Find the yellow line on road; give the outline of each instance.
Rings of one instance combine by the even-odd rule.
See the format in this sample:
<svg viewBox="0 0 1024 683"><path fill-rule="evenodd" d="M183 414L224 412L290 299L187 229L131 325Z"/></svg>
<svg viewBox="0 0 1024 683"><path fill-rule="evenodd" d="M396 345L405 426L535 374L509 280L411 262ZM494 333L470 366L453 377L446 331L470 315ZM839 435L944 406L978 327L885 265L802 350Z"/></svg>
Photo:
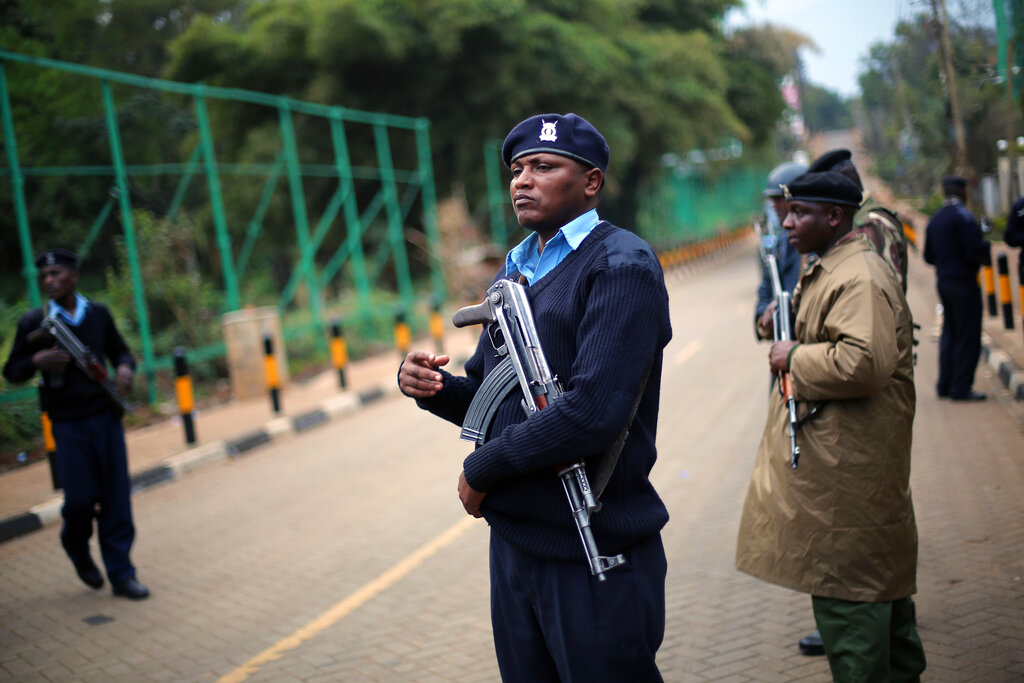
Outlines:
<svg viewBox="0 0 1024 683"><path fill-rule="evenodd" d="M452 542L473 525L476 519L467 516L375 578L336 604L318 617L287 637L253 657L237 669L219 679L219 683L239 683L258 671L261 666L278 659L287 651L295 648L336 623L377 595L391 587L418 567L427 559Z"/></svg>
<svg viewBox="0 0 1024 683"><path fill-rule="evenodd" d="M686 347L674 355L674 364L678 366L683 364L699 351L702 347L702 341L699 339L695 339L689 343Z"/></svg>

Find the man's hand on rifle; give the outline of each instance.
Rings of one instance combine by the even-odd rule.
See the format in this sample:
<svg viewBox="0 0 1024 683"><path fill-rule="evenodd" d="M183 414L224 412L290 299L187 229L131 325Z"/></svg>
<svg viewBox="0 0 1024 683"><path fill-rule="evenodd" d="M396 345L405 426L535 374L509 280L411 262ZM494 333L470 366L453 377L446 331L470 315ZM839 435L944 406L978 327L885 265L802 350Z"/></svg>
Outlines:
<svg viewBox="0 0 1024 683"><path fill-rule="evenodd" d="M757 321L757 330L761 339L774 339L774 316L777 309L777 302L773 300L767 306Z"/></svg>
<svg viewBox="0 0 1024 683"><path fill-rule="evenodd" d="M62 372L71 360L70 354L66 351L62 349L44 349L33 354L32 361L35 366L44 372L57 373Z"/></svg>
<svg viewBox="0 0 1024 683"><path fill-rule="evenodd" d="M771 371L775 374L779 374L789 372L789 368L788 359L790 351L800 343L796 341L780 341L772 344L770 351L769 360Z"/></svg>
<svg viewBox="0 0 1024 683"><path fill-rule="evenodd" d="M418 399L433 397L443 388L442 375L436 371L450 361L449 355L440 355L419 351L411 351L406 357L400 369L398 380L401 392L407 396Z"/></svg>
<svg viewBox="0 0 1024 683"><path fill-rule="evenodd" d="M125 364L117 366L115 378L115 384L119 395L126 396L130 394L134 377L134 371L131 366Z"/></svg>
<svg viewBox="0 0 1024 683"><path fill-rule="evenodd" d="M460 474L458 485L458 493L466 512L476 518L482 517L480 509L487 492L479 492L472 488L467 482L464 470Z"/></svg>

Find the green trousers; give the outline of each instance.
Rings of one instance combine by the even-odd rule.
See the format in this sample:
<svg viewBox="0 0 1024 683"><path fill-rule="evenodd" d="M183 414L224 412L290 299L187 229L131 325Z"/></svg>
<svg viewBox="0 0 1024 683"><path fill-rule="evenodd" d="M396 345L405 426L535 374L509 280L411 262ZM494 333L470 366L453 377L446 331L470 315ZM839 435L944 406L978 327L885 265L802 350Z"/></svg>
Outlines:
<svg viewBox="0 0 1024 683"><path fill-rule="evenodd" d="M813 611L835 683L917 683L926 666L924 651L915 626L914 604L909 597L890 602L875 603L850 601L812 596Z"/></svg>

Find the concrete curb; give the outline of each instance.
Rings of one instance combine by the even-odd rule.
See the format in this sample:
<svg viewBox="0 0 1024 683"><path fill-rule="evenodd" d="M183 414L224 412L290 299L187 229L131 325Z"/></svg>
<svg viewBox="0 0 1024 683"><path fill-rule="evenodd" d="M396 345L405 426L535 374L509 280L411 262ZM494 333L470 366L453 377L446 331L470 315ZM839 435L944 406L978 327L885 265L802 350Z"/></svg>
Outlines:
<svg viewBox="0 0 1024 683"><path fill-rule="evenodd" d="M982 355L985 361L1007 388L1015 400L1024 401L1024 373L1010 356L993 344L991 337L987 333L982 333Z"/></svg>
<svg viewBox="0 0 1024 683"><path fill-rule="evenodd" d="M397 384L393 383L354 393L340 393L322 402L320 407L297 416L273 418L260 429L241 435L232 440L212 442L168 457L159 465L131 476L131 488L133 494L150 487L177 480L198 469L236 457L265 444L301 433L379 401L388 396L398 394ZM59 495L43 503L32 507L29 511L0 520L0 544L60 521L63 496Z"/></svg>

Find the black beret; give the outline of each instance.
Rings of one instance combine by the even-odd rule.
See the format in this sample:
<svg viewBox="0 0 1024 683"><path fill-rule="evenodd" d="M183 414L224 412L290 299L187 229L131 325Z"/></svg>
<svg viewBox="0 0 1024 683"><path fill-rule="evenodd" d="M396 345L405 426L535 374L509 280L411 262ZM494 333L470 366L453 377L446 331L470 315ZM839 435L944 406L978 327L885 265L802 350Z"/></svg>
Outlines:
<svg viewBox="0 0 1024 683"><path fill-rule="evenodd" d="M505 139L502 148L502 160L509 167L516 159L525 155L544 152L556 154L574 159L590 167L597 167L604 173L608 166L610 154L608 145L603 137L594 126L581 117L572 113L563 115L555 114L535 115L523 121L514 127Z"/></svg>
<svg viewBox="0 0 1024 683"><path fill-rule="evenodd" d="M962 190L966 189L967 184L967 180L962 177L954 175L947 176L944 176L941 180L941 184L942 188L949 188Z"/></svg>
<svg viewBox="0 0 1024 683"><path fill-rule="evenodd" d="M62 265L76 267L80 259L78 255L70 250L59 248L53 248L45 251L39 254L35 261L35 267L40 268L45 266Z"/></svg>
<svg viewBox="0 0 1024 683"><path fill-rule="evenodd" d="M831 171L835 171L848 165L852 166L852 153L847 149L835 149L825 153L813 162L808 169L808 173L815 173Z"/></svg>
<svg viewBox="0 0 1024 683"><path fill-rule="evenodd" d="M828 172L806 173L784 186L784 195L788 201L802 201L807 202L830 203L858 207L862 200L862 193L855 183L837 172Z"/></svg>

